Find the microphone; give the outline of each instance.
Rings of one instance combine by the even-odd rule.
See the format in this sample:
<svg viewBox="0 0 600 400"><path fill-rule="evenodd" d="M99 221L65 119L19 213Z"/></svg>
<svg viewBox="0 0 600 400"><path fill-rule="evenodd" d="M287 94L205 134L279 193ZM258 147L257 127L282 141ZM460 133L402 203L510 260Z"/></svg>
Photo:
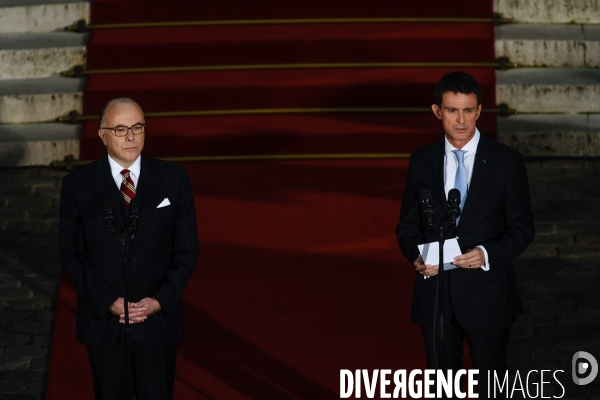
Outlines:
<svg viewBox="0 0 600 400"><path fill-rule="evenodd" d="M419 189L419 203L421 207L421 214L425 221L425 225L427 229L434 230L433 219L434 209L432 203L432 195L430 190L426 188Z"/></svg>
<svg viewBox="0 0 600 400"><path fill-rule="evenodd" d="M106 226L106 230L107 234L112 235L115 233L115 217L114 213L113 202L111 198L107 198L104 203L103 218L103 222Z"/></svg>
<svg viewBox="0 0 600 400"><path fill-rule="evenodd" d="M128 232L132 235L132 239L135 234L140 223L141 217L141 210L140 203L139 199L136 197L131 200L129 209L128 226Z"/></svg>
<svg viewBox="0 0 600 400"><path fill-rule="evenodd" d="M456 223L461 214L461 210L460 206L461 200L461 195L459 189L454 188L449 191L448 196L448 212L449 228L452 229L456 228Z"/></svg>

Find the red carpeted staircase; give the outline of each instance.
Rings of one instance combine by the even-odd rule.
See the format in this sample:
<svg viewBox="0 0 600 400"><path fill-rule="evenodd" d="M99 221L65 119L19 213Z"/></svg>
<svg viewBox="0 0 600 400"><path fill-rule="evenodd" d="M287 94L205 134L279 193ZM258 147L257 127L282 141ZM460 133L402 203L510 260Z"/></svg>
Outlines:
<svg viewBox="0 0 600 400"><path fill-rule="evenodd" d="M258 161L185 164L194 183L202 255L185 297L187 339L180 344L176 394L177 399L339 399L339 369L408 369L425 367L419 328L409 323L413 270L397 248L394 233L408 161ZM492 17L492 2L475 0L410 2L386 1L269 1L235 2L92 0L92 24L135 22L325 18L339 20L316 23L235 23L213 26L107 29L92 30L88 45L88 70L112 70L119 68L230 66L219 71L100 73L89 76L84 96L84 115L97 115L105 101L117 96L131 96L139 101L147 113L226 110L221 115L148 117L145 154L155 156L249 155L356 153L405 153L443 137L440 124L430 113L401 113L382 110L387 108L431 106L434 83L451 68L314 67L272 68L266 64L433 62L494 62L493 27L490 23L440 23L340 22L340 18L459 17ZM48 399L91 399L91 380L84 347L74 342L74 292L64 279L58 305ZM97 136L98 120L85 122L81 142L81 159L94 159L106 153ZM473 74L482 86L484 107L495 106L495 74L492 68L461 68ZM483 114L477 125L484 134L495 137L495 115ZM322 112L332 108L353 108L355 112ZM262 110L234 116L238 110Z"/></svg>
<svg viewBox="0 0 600 400"><path fill-rule="evenodd" d="M157 72L93 75L88 78L84 99L84 114L96 115L106 101L116 96L127 95L139 100L147 112L329 108L354 108L429 107L432 102L432 88L438 77L454 68L312 68L266 69L265 65L302 64L434 62L494 62L493 29L491 23L342 23L341 18L462 17L492 17L491 1L464 0L453 3L450 10L442 0L408 4L395 1L305 2L199 2L182 0L167 3L147 1L93 1L92 6L92 23L180 21L218 21L319 18L338 19L327 23L288 23L94 30L88 44L88 70L111 70L123 68L222 66L245 68L249 65L260 66L253 70L239 70L184 72ZM159 156L178 156L366 152L408 152L439 137L439 124L427 114L379 113L346 113L222 116L149 118L147 153ZM81 159L97 158L104 150L97 145L97 121L85 122L81 144ZM491 108L495 106L495 74L492 68L470 68L482 86L484 106ZM495 137L495 116L487 114L480 119L480 129L487 135Z"/></svg>

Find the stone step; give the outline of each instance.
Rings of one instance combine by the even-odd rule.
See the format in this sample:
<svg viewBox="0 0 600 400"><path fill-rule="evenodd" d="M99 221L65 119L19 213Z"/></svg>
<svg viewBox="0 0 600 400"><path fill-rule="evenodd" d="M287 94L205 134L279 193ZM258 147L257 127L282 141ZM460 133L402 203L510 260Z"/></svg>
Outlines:
<svg viewBox="0 0 600 400"><path fill-rule="evenodd" d="M34 33L4 34L0 35L0 79L31 78L46 77L59 74L76 66L86 64L86 50L87 34L79 34L68 32L51 32L49 33Z"/></svg>
<svg viewBox="0 0 600 400"><path fill-rule="evenodd" d="M522 113L532 112L551 113L555 112L566 113L593 113L600 112L600 69L566 68L522 68L505 71L497 71L496 99L498 104L505 103Z"/></svg>
<svg viewBox="0 0 600 400"><path fill-rule="evenodd" d="M50 32L51 31L61 30L79 20L84 19L89 22L90 10L90 2L79 0L0 0L0 33Z"/></svg>
<svg viewBox="0 0 600 400"><path fill-rule="evenodd" d="M528 23L600 23L600 0L543 0L529 1L507 0L494 0L494 11L501 14L506 17L510 17L515 19L519 22Z"/></svg>
<svg viewBox="0 0 600 400"><path fill-rule="evenodd" d="M77 159L79 154L79 141L81 125L74 125L55 123L42 124L0 125L0 168L7 167L32 166L48 166L52 161L63 160L67 155L72 155Z"/></svg>
<svg viewBox="0 0 600 400"><path fill-rule="evenodd" d="M523 66L536 67L550 66L555 67L573 67L577 68L588 67L596 68L600 66L600 26L586 25L561 25L539 24L514 24L495 27L495 49L497 57L508 57L511 61Z"/></svg>
<svg viewBox="0 0 600 400"><path fill-rule="evenodd" d="M21 79L9 80L0 80L0 123L48 122L54 120L58 117L66 115L73 110L82 111L82 95L84 79L78 79L58 77Z"/></svg>
<svg viewBox="0 0 600 400"><path fill-rule="evenodd" d="M498 140L528 156L572 156L576 157L587 156L600 156L600 115L518 115L507 118L498 118Z"/></svg>

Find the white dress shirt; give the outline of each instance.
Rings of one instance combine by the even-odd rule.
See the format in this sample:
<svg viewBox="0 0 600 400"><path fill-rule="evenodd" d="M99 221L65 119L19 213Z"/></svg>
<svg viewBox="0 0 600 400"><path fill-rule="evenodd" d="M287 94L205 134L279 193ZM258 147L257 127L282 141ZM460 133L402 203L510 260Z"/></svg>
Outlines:
<svg viewBox="0 0 600 400"><path fill-rule="evenodd" d="M119 190L123 181L123 175L121 175L121 170L126 169L119 164L108 154L108 159L111 170L111 173L116 184ZM130 172L130 176L134 184L134 187L137 188L141 169L141 156L138 157L131 166L127 168Z"/></svg>
<svg viewBox="0 0 600 400"><path fill-rule="evenodd" d="M458 166L458 161L455 154L451 152L458 149L451 145L447 138L445 138L445 155L444 166L445 170L444 177L444 187L447 197L450 190L454 188L455 179ZM473 169L477 147L480 139L480 132L476 129L474 137L464 146L459 150L465 150L464 159L465 168L467 169L468 177L468 182L469 188L471 179L473 173ZM485 271L489 271L489 259L486 249L481 245L476 247L483 249L485 257L485 264L480 266ZM461 203L461 210L465 206Z"/></svg>

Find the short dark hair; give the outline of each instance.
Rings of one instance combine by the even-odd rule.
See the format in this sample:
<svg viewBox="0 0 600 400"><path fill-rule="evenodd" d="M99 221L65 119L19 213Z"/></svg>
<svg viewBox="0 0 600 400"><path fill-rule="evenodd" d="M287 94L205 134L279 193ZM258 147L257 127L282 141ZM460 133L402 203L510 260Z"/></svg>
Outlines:
<svg viewBox="0 0 600 400"><path fill-rule="evenodd" d="M449 92L467 94L476 93L478 107L481 103L481 93L480 88L476 80L472 76L465 72L460 71L456 71L445 74L438 82L434 91L434 101L437 106L441 106L443 94Z"/></svg>
<svg viewBox="0 0 600 400"><path fill-rule="evenodd" d="M118 97L120 98L115 98L108 101L103 107L100 114L100 126L103 127L105 122L104 119L107 108L111 105L116 103L127 104L134 104L139 107L143 115L143 110L139 103L133 99L128 97Z"/></svg>

